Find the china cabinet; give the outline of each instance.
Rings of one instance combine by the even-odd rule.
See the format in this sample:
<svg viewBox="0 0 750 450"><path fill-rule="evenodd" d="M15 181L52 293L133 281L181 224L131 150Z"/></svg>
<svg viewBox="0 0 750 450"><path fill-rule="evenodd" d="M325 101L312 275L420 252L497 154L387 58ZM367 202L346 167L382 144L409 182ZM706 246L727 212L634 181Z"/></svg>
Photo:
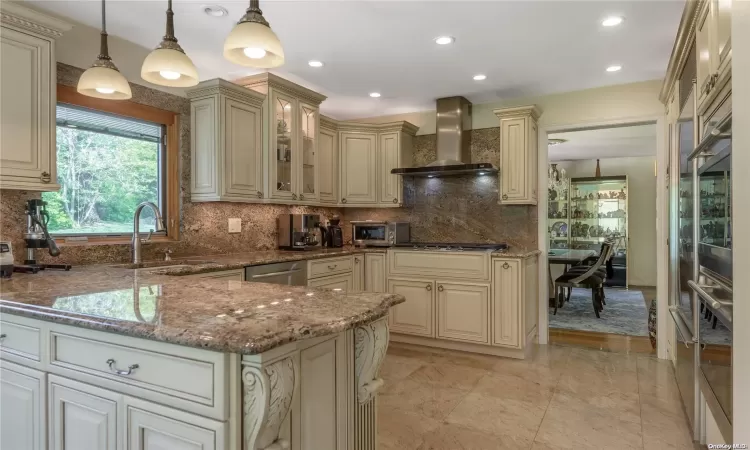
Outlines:
<svg viewBox="0 0 750 450"><path fill-rule="evenodd" d="M500 204L518 204L537 205L537 190L538 172L537 168L538 156L538 120L542 112L534 105L493 110L500 122Z"/></svg>
<svg viewBox="0 0 750 450"><path fill-rule="evenodd" d="M550 177L559 177L555 179L550 178L548 185L548 211L547 215L548 233L548 248L551 249L561 248L565 249L570 248L570 179L563 175L560 179L560 173L550 171ZM552 164L555 171L556 169L556 164Z"/></svg>
<svg viewBox="0 0 750 450"><path fill-rule="evenodd" d="M15 189L41 191L55 191L59 189L56 173L56 122L55 118L56 98L56 73L55 40L72 27L68 24L58 19L30 10L13 2L4 2L0 14L2 63L0 67L0 165L0 189Z"/></svg>

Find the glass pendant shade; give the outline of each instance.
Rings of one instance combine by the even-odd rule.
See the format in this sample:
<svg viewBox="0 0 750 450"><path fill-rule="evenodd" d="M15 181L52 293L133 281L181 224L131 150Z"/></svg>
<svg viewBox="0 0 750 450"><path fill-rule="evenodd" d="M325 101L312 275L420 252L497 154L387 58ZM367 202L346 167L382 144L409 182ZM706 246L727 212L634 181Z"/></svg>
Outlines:
<svg viewBox="0 0 750 450"><path fill-rule="evenodd" d="M102 0L102 30L100 36L100 53L92 66L83 73L80 78L77 85L77 91L84 95L97 98L117 100L124 100L132 98L132 93L128 81L118 70L108 53L108 35L106 31L106 23L105 0Z"/></svg>
<svg viewBox="0 0 750 450"><path fill-rule="evenodd" d="M250 6L243 17L226 38L224 45L224 57L234 63L249 67L268 69L278 67L284 64L284 52L280 41L263 16L258 4L258 0L251 0Z"/></svg>
<svg viewBox="0 0 750 450"><path fill-rule="evenodd" d="M160 45L149 54L144 61L141 70L141 77L151 83L164 86L179 87L189 87L197 85L199 80L197 71L192 61L183 51L174 35L172 1L168 0L166 33Z"/></svg>

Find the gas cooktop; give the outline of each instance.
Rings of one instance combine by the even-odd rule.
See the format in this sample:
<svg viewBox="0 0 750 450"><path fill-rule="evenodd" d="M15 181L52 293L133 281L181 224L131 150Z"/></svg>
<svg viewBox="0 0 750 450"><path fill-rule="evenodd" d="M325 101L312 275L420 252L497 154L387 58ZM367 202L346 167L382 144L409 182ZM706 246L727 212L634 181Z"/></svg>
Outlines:
<svg viewBox="0 0 750 450"><path fill-rule="evenodd" d="M410 248L416 250L427 250L450 251L506 251L509 247L507 243L493 244L467 243L439 243L417 242L411 242L413 243L398 244L394 247L401 248Z"/></svg>

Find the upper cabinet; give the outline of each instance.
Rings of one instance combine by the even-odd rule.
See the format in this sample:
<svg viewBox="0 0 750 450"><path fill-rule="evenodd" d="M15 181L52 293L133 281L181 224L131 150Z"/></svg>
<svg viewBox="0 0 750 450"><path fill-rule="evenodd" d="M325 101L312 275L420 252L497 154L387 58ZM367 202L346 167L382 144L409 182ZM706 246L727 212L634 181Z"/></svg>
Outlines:
<svg viewBox="0 0 750 450"><path fill-rule="evenodd" d="M715 97L720 89L726 82L731 75L730 67L731 63L731 10L732 0L709 0L701 3L697 13L695 32L696 60L696 74L698 89L699 110L702 112Z"/></svg>
<svg viewBox="0 0 750 450"><path fill-rule="evenodd" d="M338 135L335 122L328 118L321 116L318 146L318 164L319 168L318 173L319 200L321 204L334 204L338 203L338 183L339 179L338 166L339 157L338 146Z"/></svg>
<svg viewBox="0 0 750 450"><path fill-rule="evenodd" d="M72 27L67 23L10 2L4 2L0 15L1 31L0 98L0 189L18 189L40 191L54 191L60 189L56 175L56 141L55 136L56 76L55 40Z"/></svg>
<svg viewBox="0 0 750 450"><path fill-rule="evenodd" d="M216 201L236 201L243 202L264 198L264 172L262 144L262 109L266 96L220 79L214 79L203 82L187 92L191 102L191 202Z"/></svg>
<svg viewBox="0 0 750 450"><path fill-rule="evenodd" d="M495 114L500 120L500 204L518 204L537 205L538 165L538 126L537 122L541 112L535 105L493 110Z"/></svg>
<svg viewBox="0 0 750 450"><path fill-rule="evenodd" d="M264 152L267 156L268 165L267 198L281 201L305 204L318 204L320 199L320 155L318 149L320 138L320 122L319 105L327 97L270 73L263 73L238 80L234 83L267 95L264 105Z"/></svg>

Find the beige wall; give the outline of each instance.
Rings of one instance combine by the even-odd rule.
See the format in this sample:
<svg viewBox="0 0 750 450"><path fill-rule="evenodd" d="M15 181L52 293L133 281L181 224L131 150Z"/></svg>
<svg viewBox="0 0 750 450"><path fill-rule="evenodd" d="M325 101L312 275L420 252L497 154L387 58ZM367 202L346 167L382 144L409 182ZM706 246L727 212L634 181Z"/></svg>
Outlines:
<svg viewBox="0 0 750 450"><path fill-rule="evenodd" d="M641 157L608 158L600 160L601 174L605 176L626 175L628 179L628 234L630 238L628 243L629 263L628 267L630 284L640 286L656 286L657 278L656 251L656 181L654 170L655 157ZM595 174L596 160L558 162L558 169L564 168L570 177L589 177Z"/></svg>
<svg viewBox="0 0 750 450"><path fill-rule="evenodd" d="M540 121L540 127L547 128L563 125L604 122L614 119L619 119L653 117L664 114L664 106L657 100L661 84L661 80L650 81L583 90L537 97L523 98L491 103L473 105L473 129L498 127L498 118L493 114L494 109L512 106L537 104L543 111ZM354 120L358 122L379 123L404 120L419 126L418 135L435 134L435 110Z"/></svg>

